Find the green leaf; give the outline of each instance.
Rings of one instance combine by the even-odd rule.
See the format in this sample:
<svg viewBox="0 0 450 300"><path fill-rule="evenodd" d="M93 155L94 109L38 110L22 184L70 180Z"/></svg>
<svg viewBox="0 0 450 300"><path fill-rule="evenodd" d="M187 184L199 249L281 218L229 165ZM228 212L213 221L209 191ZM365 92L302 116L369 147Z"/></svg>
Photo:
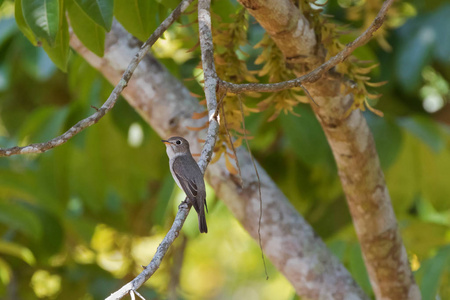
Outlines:
<svg viewBox="0 0 450 300"><path fill-rule="evenodd" d="M33 239L39 240L42 235L42 227L39 220L36 215L21 206L11 202L9 203L0 203L0 223L4 224L10 228L20 231L26 235Z"/></svg>
<svg viewBox="0 0 450 300"><path fill-rule="evenodd" d="M111 110L111 114L110 115L113 121L114 126L119 130L119 132L125 136L128 136L129 132L130 126L137 121L138 121L141 126L142 124L142 128L149 127L144 123L140 122L140 118L135 109L134 109L123 99L118 98L121 99L116 103L117 107L116 111Z"/></svg>
<svg viewBox="0 0 450 300"><path fill-rule="evenodd" d="M27 205L27 208L35 214L39 218L42 229L42 236L41 241L35 242L33 247L30 247L37 256L42 258L43 254L49 257L58 253L61 249L64 240L64 236L63 225L56 215L48 211L41 206L37 205ZM40 242L45 240L45 243ZM47 168L44 165L43 168Z"/></svg>
<svg viewBox="0 0 450 300"><path fill-rule="evenodd" d="M109 212L116 213L120 213L122 206L122 204L120 196L116 190L111 186L109 186L107 190L105 205L105 207Z"/></svg>
<svg viewBox="0 0 450 300"><path fill-rule="evenodd" d="M396 76L402 88L409 93L414 93L419 88L422 78L421 71L425 65L430 62L434 45L436 41L436 33L431 26L424 26L419 28L413 33L410 34L413 36L401 38L398 42L399 43L395 65Z"/></svg>
<svg viewBox="0 0 450 300"><path fill-rule="evenodd" d="M406 212L411 206L414 199L419 195L431 203L438 213L450 209L450 204L446 197L441 196L450 194L450 186L448 183L448 171L450 168L450 155L448 151L441 151L437 154L426 144L421 141L410 132L403 130L403 140L400 152L397 159L391 167L386 173L386 179L396 212ZM444 139L444 144L448 143L449 139Z"/></svg>
<svg viewBox="0 0 450 300"><path fill-rule="evenodd" d="M280 116L281 123L283 127L290 146L303 162L311 166L319 164L323 166L327 166L331 169L335 166L331 151L322 129L309 106L303 105L299 105L296 111L300 114L300 118L290 114L284 116Z"/></svg>
<svg viewBox="0 0 450 300"><path fill-rule="evenodd" d="M349 265L350 263L349 269L352 275L355 280L367 294L371 294L372 290L368 275L365 266L361 250L360 245L355 243L351 248L349 252Z"/></svg>
<svg viewBox="0 0 450 300"><path fill-rule="evenodd" d="M44 39L49 45L53 45L57 38L60 21L60 4L58 0L22 0L22 11L26 22L31 29L31 30L38 39Z"/></svg>
<svg viewBox="0 0 450 300"><path fill-rule="evenodd" d="M89 295L94 299L102 299L105 295L109 294L111 290L117 289L117 282L115 279L109 278L103 274L96 270L91 269L85 271L85 276L92 276L92 280L89 280L89 289L88 287ZM147 296L141 291L146 289L140 289L139 293L140 292L144 299L155 299L159 297L154 292L152 296Z"/></svg>
<svg viewBox="0 0 450 300"><path fill-rule="evenodd" d="M167 8L172 10L177 7L177 5L181 2L178 0L158 0L158 2ZM222 2L224 1L219 1ZM227 0L226 2L228 2Z"/></svg>
<svg viewBox="0 0 450 300"><path fill-rule="evenodd" d="M419 175L421 171L420 168L413 167L417 164L417 158L420 154L418 147L418 141L411 136L411 134L406 133L404 136L402 146L398 157L394 163L385 174L387 183L395 211L403 212L408 210L411 206L415 197L420 189L420 179Z"/></svg>
<svg viewBox="0 0 450 300"><path fill-rule="evenodd" d="M450 226L450 213L449 211L445 212L440 212L435 209L432 204L423 197L418 196L416 200L417 213L420 219L421 220L427 222Z"/></svg>
<svg viewBox="0 0 450 300"><path fill-rule="evenodd" d="M412 218L402 222L401 233L406 249L412 253L416 254L419 258L424 257L428 257L432 254L434 254L436 249L443 246L448 243L446 236L448 230L448 226L421 221L416 218Z"/></svg>
<svg viewBox="0 0 450 300"><path fill-rule="evenodd" d="M35 80L39 82L43 82L47 80L54 74L57 69L55 65L50 59L42 47L35 47L28 43L27 45L23 45L24 51L26 54L21 59L21 63L24 71Z"/></svg>
<svg viewBox="0 0 450 300"><path fill-rule="evenodd" d="M434 56L439 60L447 65L450 64L450 40L448 37L448 28L450 28L450 18L448 17L450 14L450 5L447 3L430 15L430 22L434 28L437 36L440 37L447 37L445 38L439 39L434 48Z"/></svg>
<svg viewBox="0 0 450 300"><path fill-rule="evenodd" d="M334 255L340 260L343 260L344 256L348 246L348 242L347 242L343 240L339 240L337 239L327 243L327 245L329 249L332 253Z"/></svg>
<svg viewBox="0 0 450 300"><path fill-rule="evenodd" d="M34 256L32 252L27 248L15 243L0 240L0 253L17 257L21 259L30 265L34 265L36 261Z"/></svg>
<svg viewBox="0 0 450 300"><path fill-rule="evenodd" d="M8 89L10 85L11 71L11 65L6 62L1 62L0 69L0 91L4 91Z"/></svg>
<svg viewBox="0 0 450 300"><path fill-rule="evenodd" d="M111 29L113 16L113 12L114 0L74 0L75 4L79 8L96 23L105 29L105 30L110 31Z"/></svg>
<svg viewBox="0 0 450 300"><path fill-rule="evenodd" d="M399 120L399 124L410 132L430 147L433 151L437 153L444 149L445 145L443 134L438 125L429 118L424 117L420 116L414 116L412 117L403 118Z"/></svg>
<svg viewBox="0 0 450 300"><path fill-rule="evenodd" d="M89 243L90 242L95 231L95 229L98 224L95 222L85 218L83 219L79 217L73 218L75 217L69 217L65 218L65 226L70 229L70 231L74 233L77 238L81 238L85 243Z"/></svg>
<svg viewBox="0 0 450 300"><path fill-rule="evenodd" d="M28 138L34 142L43 142L55 137L56 136L61 133L64 123L68 113L68 108L66 107L60 109L56 109L52 107L41 107L43 108L36 109L23 124L18 135L21 139Z"/></svg>
<svg viewBox="0 0 450 300"><path fill-rule="evenodd" d="M212 5L212 10L220 16L222 22L226 23L230 23L234 22L233 16L236 12L236 3L235 3L231 1L214 1L210 4ZM170 2L168 1L163 1L162 4L167 6L166 2Z"/></svg>
<svg viewBox="0 0 450 300"><path fill-rule="evenodd" d="M15 20L19 28L22 32L27 38L34 46L37 46L37 41L32 31L25 21L22 10L22 0L16 0L15 3Z"/></svg>
<svg viewBox="0 0 450 300"><path fill-rule="evenodd" d="M382 118L375 115L371 113L365 113L364 115L373 134L376 145L377 152L380 158L380 162L383 169L386 169L392 165L397 157L400 151L402 143L402 136L401 131L398 125L387 117Z"/></svg>
<svg viewBox="0 0 450 300"><path fill-rule="evenodd" d="M3 18L1 19L0 20L0 48L2 47L4 43L10 39L10 37L14 35L17 30L17 28L13 18Z"/></svg>
<svg viewBox="0 0 450 300"><path fill-rule="evenodd" d="M418 142L415 147L420 155L415 157L414 166L415 164L417 172L416 177L421 180L420 185L422 191L422 195L426 200L430 202L437 212L443 212L450 209L450 203L447 197L442 195L450 195L450 187L448 179L448 172L450 169L450 152L445 150L438 153L433 152L430 148ZM445 143L448 145L450 139L446 139Z"/></svg>
<svg viewBox="0 0 450 300"><path fill-rule="evenodd" d="M102 57L104 52L105 30L90 18L86 14L75 2L71 2L68 6L68 12L70 20L71 25L75 33L82 43L90 50L98 56ZM111 19L112 17L112 11L111 13ZM111 24L109 24L110 29Z"/></svg>
<svg viewBox="0 0 450 300"><path fill-rule="evenodd" d="M438 251L437 255L430 259L424 262L421 267L418 271L420 279L420 288L423 300L428 300L437 299L437 293L441 279L444 273L445 268L449 265L450 261L450 246L445 246Z"/></svg>
<svg viewBox="0 0 450 300"><path fill-rule="evenodd" d="M9 283L13 273L12 269L8 263L4 260L0 258L0 280L6 287Z"/></svg>
<svg viewBox="0 0 450 300"><path fill-rule="evenodd" d="M116 0L114 7L114 14L118 21L133 35L142 41L146 41L157 26L156 22L157 4L154 0Z"/></svg>
<svg viewBox="0 0 450 300"><path fill-rule="evenodd" d="M53 44L48 43L45 39L42 43L42 45L49 57L58 68L65 72L67 71L67 66L69 58L70 51L69 44L69 37L70 39L69 32L68 23L65 17L63 15L62 21L62 25L59 31Z"/></svg>

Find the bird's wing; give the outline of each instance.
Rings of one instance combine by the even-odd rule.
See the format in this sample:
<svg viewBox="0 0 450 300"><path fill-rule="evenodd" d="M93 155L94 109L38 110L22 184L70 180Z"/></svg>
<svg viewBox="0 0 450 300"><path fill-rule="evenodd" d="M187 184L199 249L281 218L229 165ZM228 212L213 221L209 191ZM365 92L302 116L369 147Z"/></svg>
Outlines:
<svg viewBox="0 0 450 300"><path fill-rule="evenodd" d="M190 170L185 166L191 165L191 161L187 161L193 158L182 155L175 158L173 162L172 168L173 172L176 176L182 188L186 194L190 199L195 200L198 194L198 187L196 183L194 174L196 174L195 170Z"/></svg>

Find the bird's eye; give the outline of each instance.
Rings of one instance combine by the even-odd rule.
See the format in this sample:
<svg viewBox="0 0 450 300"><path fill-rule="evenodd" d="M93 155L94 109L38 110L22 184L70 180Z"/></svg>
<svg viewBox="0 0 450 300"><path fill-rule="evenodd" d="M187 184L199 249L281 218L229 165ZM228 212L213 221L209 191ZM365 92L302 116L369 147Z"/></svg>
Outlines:
<svg viewBox="0 0 450 300"><path fill-rule="evenodd" d="M177 145L180 145L181 143L180 139L179 141L178 139L176 142Z"/></svg>

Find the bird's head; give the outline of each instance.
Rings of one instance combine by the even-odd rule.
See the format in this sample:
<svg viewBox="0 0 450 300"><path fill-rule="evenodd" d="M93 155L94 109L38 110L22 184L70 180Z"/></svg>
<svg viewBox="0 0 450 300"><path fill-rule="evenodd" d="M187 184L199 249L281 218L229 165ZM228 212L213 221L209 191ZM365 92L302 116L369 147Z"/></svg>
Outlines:
<svg viewBox="0 0 450 300"><path fill-rule="evenodd" d="M176 137L171 137L167 140L160 140L167 145L166 146L166 147L170 147L175 154L180 153L190 153L189 146L189 144L187 140L181 137L175 136Z"/></svg>

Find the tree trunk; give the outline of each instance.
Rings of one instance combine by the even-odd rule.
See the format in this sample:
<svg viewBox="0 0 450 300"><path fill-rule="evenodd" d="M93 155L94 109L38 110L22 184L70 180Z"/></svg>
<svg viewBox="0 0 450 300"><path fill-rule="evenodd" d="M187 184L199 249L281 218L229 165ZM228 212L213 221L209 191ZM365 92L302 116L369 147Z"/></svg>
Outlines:
<svg viewBox="0 0 450 300"><path fill-rule="evenodd" d="M366 266L373 289L377 299L420 299L420 292L415 282L402 241L388 191L380 165L373 138L366 121L360 110L355 110L346 118L345 114L352 104L353 98L352 94L341 95L344 78L336 76L325 76L313 84L305 85L319 107L313 106L316 116L323 128L338 166L338 171L351 213L358 238L360 242ZM249 11L273 39L286 58L286 62L292 65L303 64L314 66L324 61L325 50L317 42L314 31L300 11L290 0L238 0Z"/></svg>

